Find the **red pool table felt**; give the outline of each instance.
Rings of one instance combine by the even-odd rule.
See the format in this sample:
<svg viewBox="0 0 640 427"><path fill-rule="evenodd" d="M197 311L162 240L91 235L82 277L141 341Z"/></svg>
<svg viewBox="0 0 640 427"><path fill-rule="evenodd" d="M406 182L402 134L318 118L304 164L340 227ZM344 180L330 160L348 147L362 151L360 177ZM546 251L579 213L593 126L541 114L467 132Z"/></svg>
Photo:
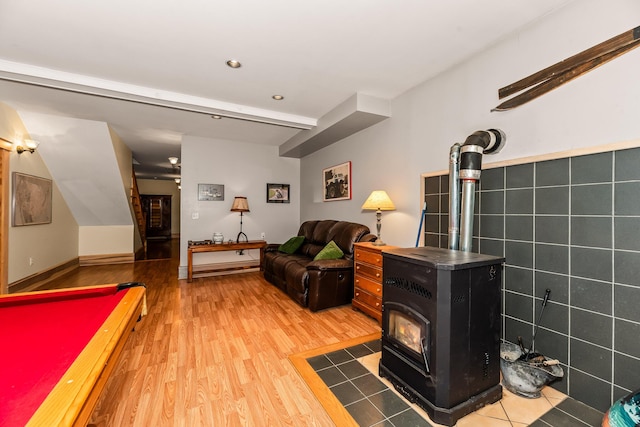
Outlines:
<svg viewBox="0 0 640 427"><path fill-rule="evenodd" d="M114 285L104 287L81 289L71 289L45 293L25 294L0 299L0 340L2 347L0 354L0 395L2 399L0 406L0 426L24 426L54 387L94 336L98 334L104 322L126 294L128 289L117 291Z"/></svg>

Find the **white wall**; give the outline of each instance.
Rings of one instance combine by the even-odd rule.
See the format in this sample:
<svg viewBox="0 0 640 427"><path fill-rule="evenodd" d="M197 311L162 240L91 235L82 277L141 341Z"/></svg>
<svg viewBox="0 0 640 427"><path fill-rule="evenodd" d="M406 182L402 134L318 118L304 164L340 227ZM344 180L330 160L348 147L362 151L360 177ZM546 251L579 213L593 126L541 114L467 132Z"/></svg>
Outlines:
<svg viewBox="0 0 640 427"><path fill-rule="evenodd" d="M300 223L300 163L299 159L283 158L278 157L278 147L194 137L185 137L182 142L181 161L182 188L181 193L181 256L179 277L186 278L187 252L187 241L211 239L214 232L221 232L226 240L235 240L240 230L240 214L230 211L234 196L247 196L250 212L243 215L243 231L250 241L260 239L261 232L265 232L267 242L280 244L297 233ZM266 183L290 184L290 204L266 203ZM224 201L198 201L197 192L199 184L224 184ZM246 260L248 256L238 256L233 251L214 254L199 254L198 259L194 259L194 265L208 263ZM258 258L258 251L249 251L248 257ZM192 219L195 214L199 219Z"/></svg>
<svg viewBox="0 0 640 427"><path fill-rule="evenodd" d="M178 236L180 233L180 215L181 193L175 181L141 179L137 181L140 194L161 195L168 195L172 196L171 201L171 232L172 236Z"/></svg>
<svg viewBox="0 0 640 427"><path fill-rule="evenodd" d="M485 163L631 140L640 139L640 85L636 82L640 71L640 49L634 50L529 103L507 112L490 112L499 102L497 95L498 89L638 25L640 2L633 0L586 0L576 2L509 37L489 50L396 98L392 103L392 118L302 159L301 164L301 219L332 218L360 222L375 230L375 214L369 211L361 211L360 207L370 192L376 189L385 189L396 204L397 211L383 213L382 237L386 243L401 246L415 246L421 211L420 174L447 168L449 147L456 142L462 142L476 130L499 128L507 134L507 145L498 155L485 157ZM322 202L321 169L352 160L353 196L351 201Z"/></svg>

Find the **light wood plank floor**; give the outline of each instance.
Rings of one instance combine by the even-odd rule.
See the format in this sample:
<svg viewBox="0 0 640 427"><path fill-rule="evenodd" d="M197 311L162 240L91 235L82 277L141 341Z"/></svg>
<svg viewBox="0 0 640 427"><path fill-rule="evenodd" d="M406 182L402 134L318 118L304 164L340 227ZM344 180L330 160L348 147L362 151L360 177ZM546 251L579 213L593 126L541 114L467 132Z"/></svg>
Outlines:
<svg viewBox="0 0 640 427"><path fill-rule="evenodd" d="M191 283L177 279L178 259L141 261L126 265L83 267L48 284L47 288L69 287L129 281L146 282L149 313L138 325L128 341L122 356L102 395L91 421L97 426L332 426L331 420L288 360L289 355L381 331L376 321L346 306L314 313L300 307L274 286L266 282L258 272L196 279Z"/></svg>

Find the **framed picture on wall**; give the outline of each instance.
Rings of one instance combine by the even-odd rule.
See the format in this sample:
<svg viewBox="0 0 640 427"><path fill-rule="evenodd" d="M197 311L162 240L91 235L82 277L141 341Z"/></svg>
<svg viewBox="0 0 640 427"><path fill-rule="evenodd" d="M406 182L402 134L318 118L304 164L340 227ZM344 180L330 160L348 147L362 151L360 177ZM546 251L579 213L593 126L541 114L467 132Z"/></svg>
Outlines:
<svg viewBox="0 0 640 427"><path fill-rule="evenodd" d="M216 184L198 184L198 201L224 201L224 185Z"/></svg>
<svg viewBox="0 0 640 427"><path fill-rule="evenodd" d="M323 201L351 200L352 190L351 167L351 162L349 161L344 163L324 169L322 170Z"/></svg>
<svg viewBox="0 0 640 427"><path fill-rule="evenodd" d="M52 181L47 179L16 172L14 172L12 178L12 226L23 226L43 224L47 224L52 222Z"/></svg>
<svg viewBox="0 0 640 427"><path fill-rule="evenodd" d="M267 183L267 193L266 195L267 199L267 203L290 203L290 195L289 197L290 185L288 184L279 184Z"/></svg>

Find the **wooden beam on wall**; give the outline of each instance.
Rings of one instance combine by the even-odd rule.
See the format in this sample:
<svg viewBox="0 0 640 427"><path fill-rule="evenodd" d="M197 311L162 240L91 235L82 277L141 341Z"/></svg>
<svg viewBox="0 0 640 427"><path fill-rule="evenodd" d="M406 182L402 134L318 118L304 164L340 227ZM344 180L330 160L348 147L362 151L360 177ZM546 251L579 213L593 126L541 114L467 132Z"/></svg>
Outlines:
<svg viewBox="0 0 640 427"><path fill-rule="evenodd" d="M0 294L4 294L8 293L8 242L9 220L9 193L10 189L9 180L9 151L2 149L0 152Z"/></svg>

